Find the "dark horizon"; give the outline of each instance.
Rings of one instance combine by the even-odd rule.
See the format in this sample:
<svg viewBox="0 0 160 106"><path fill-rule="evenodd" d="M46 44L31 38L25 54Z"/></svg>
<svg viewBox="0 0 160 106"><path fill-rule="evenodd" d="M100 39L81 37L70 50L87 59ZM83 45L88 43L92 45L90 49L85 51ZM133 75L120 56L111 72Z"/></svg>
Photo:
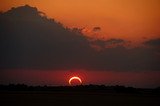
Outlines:
<svg viewBox="0 0 160 106"><path fill-rule="evenodd" d="M122 85L112 85L98 84L84 84L70 85L46 85L48 84L44 85L33 85L21 83L10 83L6 84L0 84L0 87L4 86L5 87L13 86L16 87L22 87L22 91L24 86L25 87L27 88L30 87L36 87L34 88L39 87L44 88L42 87L46 88L44 87L50 87L48 88L53 87L57 88L62 87L62 88L65 87L63 88L68 87L72 87L70 88L74 87L72 88L77 87L77 88L80 87L85 87L83 88L87 87L91 87L95 88L93 87L102 88L100 87L104 88L117 87L127 88L142 89L160 89L160 86L154 87L155 88L151 88L147 87L149 88L145 87L147 88L143 87L137 87Z"/></svg>
<svg viewBox="0 0 160 106"><path fill-rule="evenodd" d="M93 85L88 85L68 86L29 86L22 84L18 84L20 85L7 85L9 86L0 85L0 98L1 104L6 106L23 104L23 106L34 105L38 106L51 105L68 105L73 106L76 104L77 106L81 106L83 103L83 106L98 105L107 105L111 106L114 105L125 106L123 105L132 106L149 106L153 105L155 106L159 106L160 88L160 87L153 89L146 89L129 87L121 86L116 85L116 86Z"/></svg>

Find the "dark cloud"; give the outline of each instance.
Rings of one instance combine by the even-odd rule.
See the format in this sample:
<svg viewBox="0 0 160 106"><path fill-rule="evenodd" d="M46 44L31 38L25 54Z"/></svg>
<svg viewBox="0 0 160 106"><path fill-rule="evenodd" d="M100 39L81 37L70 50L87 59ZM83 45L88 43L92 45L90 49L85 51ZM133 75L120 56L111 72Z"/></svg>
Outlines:
<svg viewBox="0 0 160 106"><path fill-rule="evenodd" d="M94 45L99 47L103 49L105 49L106 43L106 42L107 41L98 39L93 41L92 40L92 45Z"/></svg>
<svg viewBox="0 0 160 106"><path fill-rule="evenodd" d="M154 47L160 47L160 38L156 38L158 39L152 39L145 42L143 43L146 45Z"/></svg>
<svg viewBox="0 0 160 106"><path fill-rule="evenodd" d="M16 68L21 69L54 69L52 70L61 69L77 69L100 70L129 71L136 70L140 71L149 70L160 70L160 65L159 67L160 60L160 56L156 53L157 49L154 49L154 51L150 48L141 47L137 48L132 48L128 49L121 45L120 44L127 42L121 39L98 40L94 41L94 45L95 44L104 47L102 51L97 51L93 48L91 46L93 42L89 41L87 37L82 34L80 29L76 28L72 29L64 28L62 24L48 18L40 12L35 8L25 5L27 6L22 6L17 8L13 8L5 13L0 13L0 50L1 48L0 57L0 69L11 69ZM117 45L110 48L105 48L106 44L107 45Z"/></svg>
<svg viewBox="0 0 160 106"><path fill-rule="evenodd" d="M96 58L94 63L96 64L92 65L96 70L96 67L98 71L98 69L105 70L113 70L130 71L145 71L154 70L159 71L160 69L159 63L160 61L160 56L156 55L152 50L153 49L143 48L140 47L136 48L128 49L123 46L115 46L117 47L109 48L108 48L99 53Z"/></svg>
<svg viewBox="0 0 160 106"><path fill-rule="evenodd" d="M101 39L97 39L97 40L92 41L92 44L98 46L103 49L105 49L107 47L112 46L110 47L121 45L127 42L122 39L111 39L105 40Z"/></svg>
<svg viewBox="0 0 160 106"><path fill-rule="evenodd" d="M84 36L80 33L75 32L75 30L73 30L67 29L62 26L62 24L58 23L53 20L46 17L42 17L37 9L26 5L27 6L24 6L12 9L0 15L0 46L1 50L0 57L0 67L3 68L64 68L69 67L68 64L73 64L74 67L75 65L74 64L81 64L81 61L86 58L85 54L86 56L91 49L88 41L85 36Z"/></svg>
<svg viewBox="0 0 160 106"><path fill-rule="evenodd" d="M94 32L101 31L101 27L94 27L93 30Z"/></svg>
<svg viewBox="0 0 160 106"><path fill-rule="evenodd" d="M110 39L105 42L108 44L119 44L127 42L122 39Z"/></svg>

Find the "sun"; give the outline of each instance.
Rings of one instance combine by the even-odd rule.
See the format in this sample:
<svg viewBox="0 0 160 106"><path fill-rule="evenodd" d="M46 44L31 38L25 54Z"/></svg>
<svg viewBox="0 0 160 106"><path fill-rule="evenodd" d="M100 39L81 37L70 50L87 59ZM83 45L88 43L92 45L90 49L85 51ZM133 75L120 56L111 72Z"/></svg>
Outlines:
<svg viewBox="0 0 160 106"><path fill-rule="evenodd" d="M82 83L82 79L81 81L80 77L76 76L74 76L70 78L68 82L69 82L69 85L72 85L72 81L74 80L78 80L80 83L81 85Z"/></svg>

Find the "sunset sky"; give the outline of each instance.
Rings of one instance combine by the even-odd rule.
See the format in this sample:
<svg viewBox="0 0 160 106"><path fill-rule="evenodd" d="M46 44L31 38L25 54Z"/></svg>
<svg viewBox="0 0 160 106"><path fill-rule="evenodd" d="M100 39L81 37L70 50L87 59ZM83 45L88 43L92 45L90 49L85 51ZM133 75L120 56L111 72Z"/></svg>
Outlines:
<svg viewBox="0 0 160 106"><path fill-rule="evenodd" d="M108 38L122 38L136 42L142 41L144 39L159 37L160 33L160 1L158 0L1 0L0 3L0 9L1 11L5 11L11 8L11 7L15 7L27 4L37 7L39 10L44 12L49 17L61 22L62 23L66 26L71 27L78 27L82 28L85 27L88 35ZM93 27L99 27L102 29L96 35L92 32L91 32Z"/></svg>
<svg viewBox="0 0 160 106"><path fill-rule="evenodd" d="M155 87L160 86L160 29L160 0L0 0L0 46L1 50L0 55L0 84L17 83L21 83L37 85L68 85L69 78L73 76L79 76L82 80L83 84L94 84L117 85L122 85L138 87ZM82 28L81 33L77 33L76 30L67 29L66 27L73 28ZM39 14L39 11L44 12L47 18ZM51 20L53 17L56 21ZM58 22L64 24L62 26Z"/></svg>

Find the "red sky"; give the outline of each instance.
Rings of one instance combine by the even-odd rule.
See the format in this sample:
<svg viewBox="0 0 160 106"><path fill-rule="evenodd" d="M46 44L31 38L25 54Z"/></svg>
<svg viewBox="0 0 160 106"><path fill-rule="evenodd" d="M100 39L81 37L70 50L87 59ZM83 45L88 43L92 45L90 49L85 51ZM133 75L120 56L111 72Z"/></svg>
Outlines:
<svg viewBox="0 0 160 106"><path fill-rule="evenodd" d="M74 76L79 76L84 84L96 84L115 85L121 85L137 87L153 87L153 88L160 84L159 80L159 76L160 72L127 72L123 71L119 72L107 71L94 71L76 70L56 71L48 70L41 70L43 71L37 70L1 70L0 78L1 77L0 83L23 83L31 85L69 85L68 82L69 78L73 77Z"/></svg>
<svg viewBox="0 0 160 106"><path fill-rule="evenodd" d="M93 36L95 35L91 32L90 32L93 27L101 27L102 30L95 36L102 36L106 38L122 38L136 42L142 41L145 38L155 38L159 37L160 33L160 16L159 12L160 8L160 1L158 0L86 0L52 0L1 0L0 3L0 10L5 11L11 8L12 7L16 7L22 5L28 4L36 7L40 10L44 12L48 17L53 18L54 18L58 21L62 22L65 26L74 27L85 27L88 32L86 33L89 35Z"/></svg>

